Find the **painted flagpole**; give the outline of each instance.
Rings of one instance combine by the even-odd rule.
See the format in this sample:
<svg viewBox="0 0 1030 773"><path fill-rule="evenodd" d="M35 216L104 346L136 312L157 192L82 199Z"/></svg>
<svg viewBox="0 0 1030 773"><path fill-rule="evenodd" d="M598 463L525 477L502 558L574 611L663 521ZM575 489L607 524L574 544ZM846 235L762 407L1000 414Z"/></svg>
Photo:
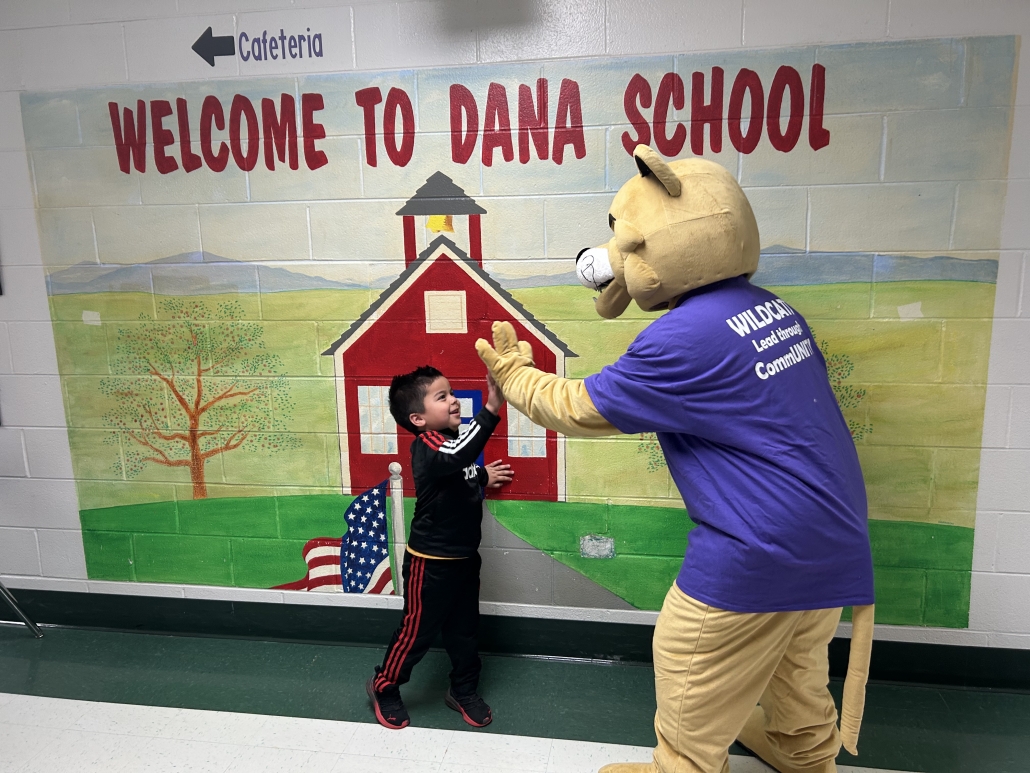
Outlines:
<svg viewBox="0 0 1030 773"><path fill-rule="evenodd" d="M391 507L391 552L393 571L393 577L394 595L403 596L403 587L402 568L404 555L406 548L406 540L402 478L401 474L402 468L398 462L393 462L389 465L390 477L390 490L389 494Z"/></svg>

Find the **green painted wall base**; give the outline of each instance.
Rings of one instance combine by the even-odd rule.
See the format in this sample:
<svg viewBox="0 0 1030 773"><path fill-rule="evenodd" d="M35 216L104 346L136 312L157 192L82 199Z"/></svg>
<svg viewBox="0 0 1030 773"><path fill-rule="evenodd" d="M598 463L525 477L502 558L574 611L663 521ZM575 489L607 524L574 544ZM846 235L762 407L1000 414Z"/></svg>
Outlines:
<svg viewBox="0 0 1030 773"><path fill-rule="evenodd" d="M227 601L164 598L15 589L13 593L25 612L39 624L141 632L383 646L400 620L400 611ZM481 618L480 649L485 653L650 663L653 627L643 625L523 618L485 615ZM870 679L880 681L1030 691L1030 650L1021 650L878 641L873 648ZM830 646L831 676L843 677L846 672L849 640L835 639ZM14 612L0 605L0 621L15 621Z"/></svg>

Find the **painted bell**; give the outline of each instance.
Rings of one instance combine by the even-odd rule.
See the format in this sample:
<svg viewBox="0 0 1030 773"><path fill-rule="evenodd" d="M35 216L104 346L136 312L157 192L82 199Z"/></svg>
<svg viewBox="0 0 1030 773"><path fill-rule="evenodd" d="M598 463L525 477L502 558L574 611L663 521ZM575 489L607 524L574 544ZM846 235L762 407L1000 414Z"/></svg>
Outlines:
<svg viewBox="0 0 1030 773"><path fill-rule="evenodd" d="M428 219L428 229L434 233L449 232L454 233L451 215L431 215Z"/></svg>

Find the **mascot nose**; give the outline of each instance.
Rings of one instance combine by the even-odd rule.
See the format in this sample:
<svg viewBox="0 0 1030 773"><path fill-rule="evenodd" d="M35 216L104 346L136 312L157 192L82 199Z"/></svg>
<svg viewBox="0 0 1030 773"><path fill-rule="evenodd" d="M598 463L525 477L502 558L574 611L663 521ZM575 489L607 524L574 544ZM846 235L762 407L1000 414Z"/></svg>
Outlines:
<svg viewBox="0 0 1030 773"><path fill-rule="evenodd" d="M576 258L576 271L579 282L585 287L598 291L603 290L614 278L614 273L610 261L607 247L595 247L582 249Z"/></svg>

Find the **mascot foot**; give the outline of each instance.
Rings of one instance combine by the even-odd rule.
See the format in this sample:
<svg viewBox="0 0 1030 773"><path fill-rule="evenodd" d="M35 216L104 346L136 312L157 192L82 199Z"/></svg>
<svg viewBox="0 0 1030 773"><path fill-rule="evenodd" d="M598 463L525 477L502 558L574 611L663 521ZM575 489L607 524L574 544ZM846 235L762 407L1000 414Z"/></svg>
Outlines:
<svg viewBox="0 0 1030 773"><path fill-rule="evenodd" d="M648 763L617 763L606 765L600 769L599 773L657 773L652 761Z"/></svg>

